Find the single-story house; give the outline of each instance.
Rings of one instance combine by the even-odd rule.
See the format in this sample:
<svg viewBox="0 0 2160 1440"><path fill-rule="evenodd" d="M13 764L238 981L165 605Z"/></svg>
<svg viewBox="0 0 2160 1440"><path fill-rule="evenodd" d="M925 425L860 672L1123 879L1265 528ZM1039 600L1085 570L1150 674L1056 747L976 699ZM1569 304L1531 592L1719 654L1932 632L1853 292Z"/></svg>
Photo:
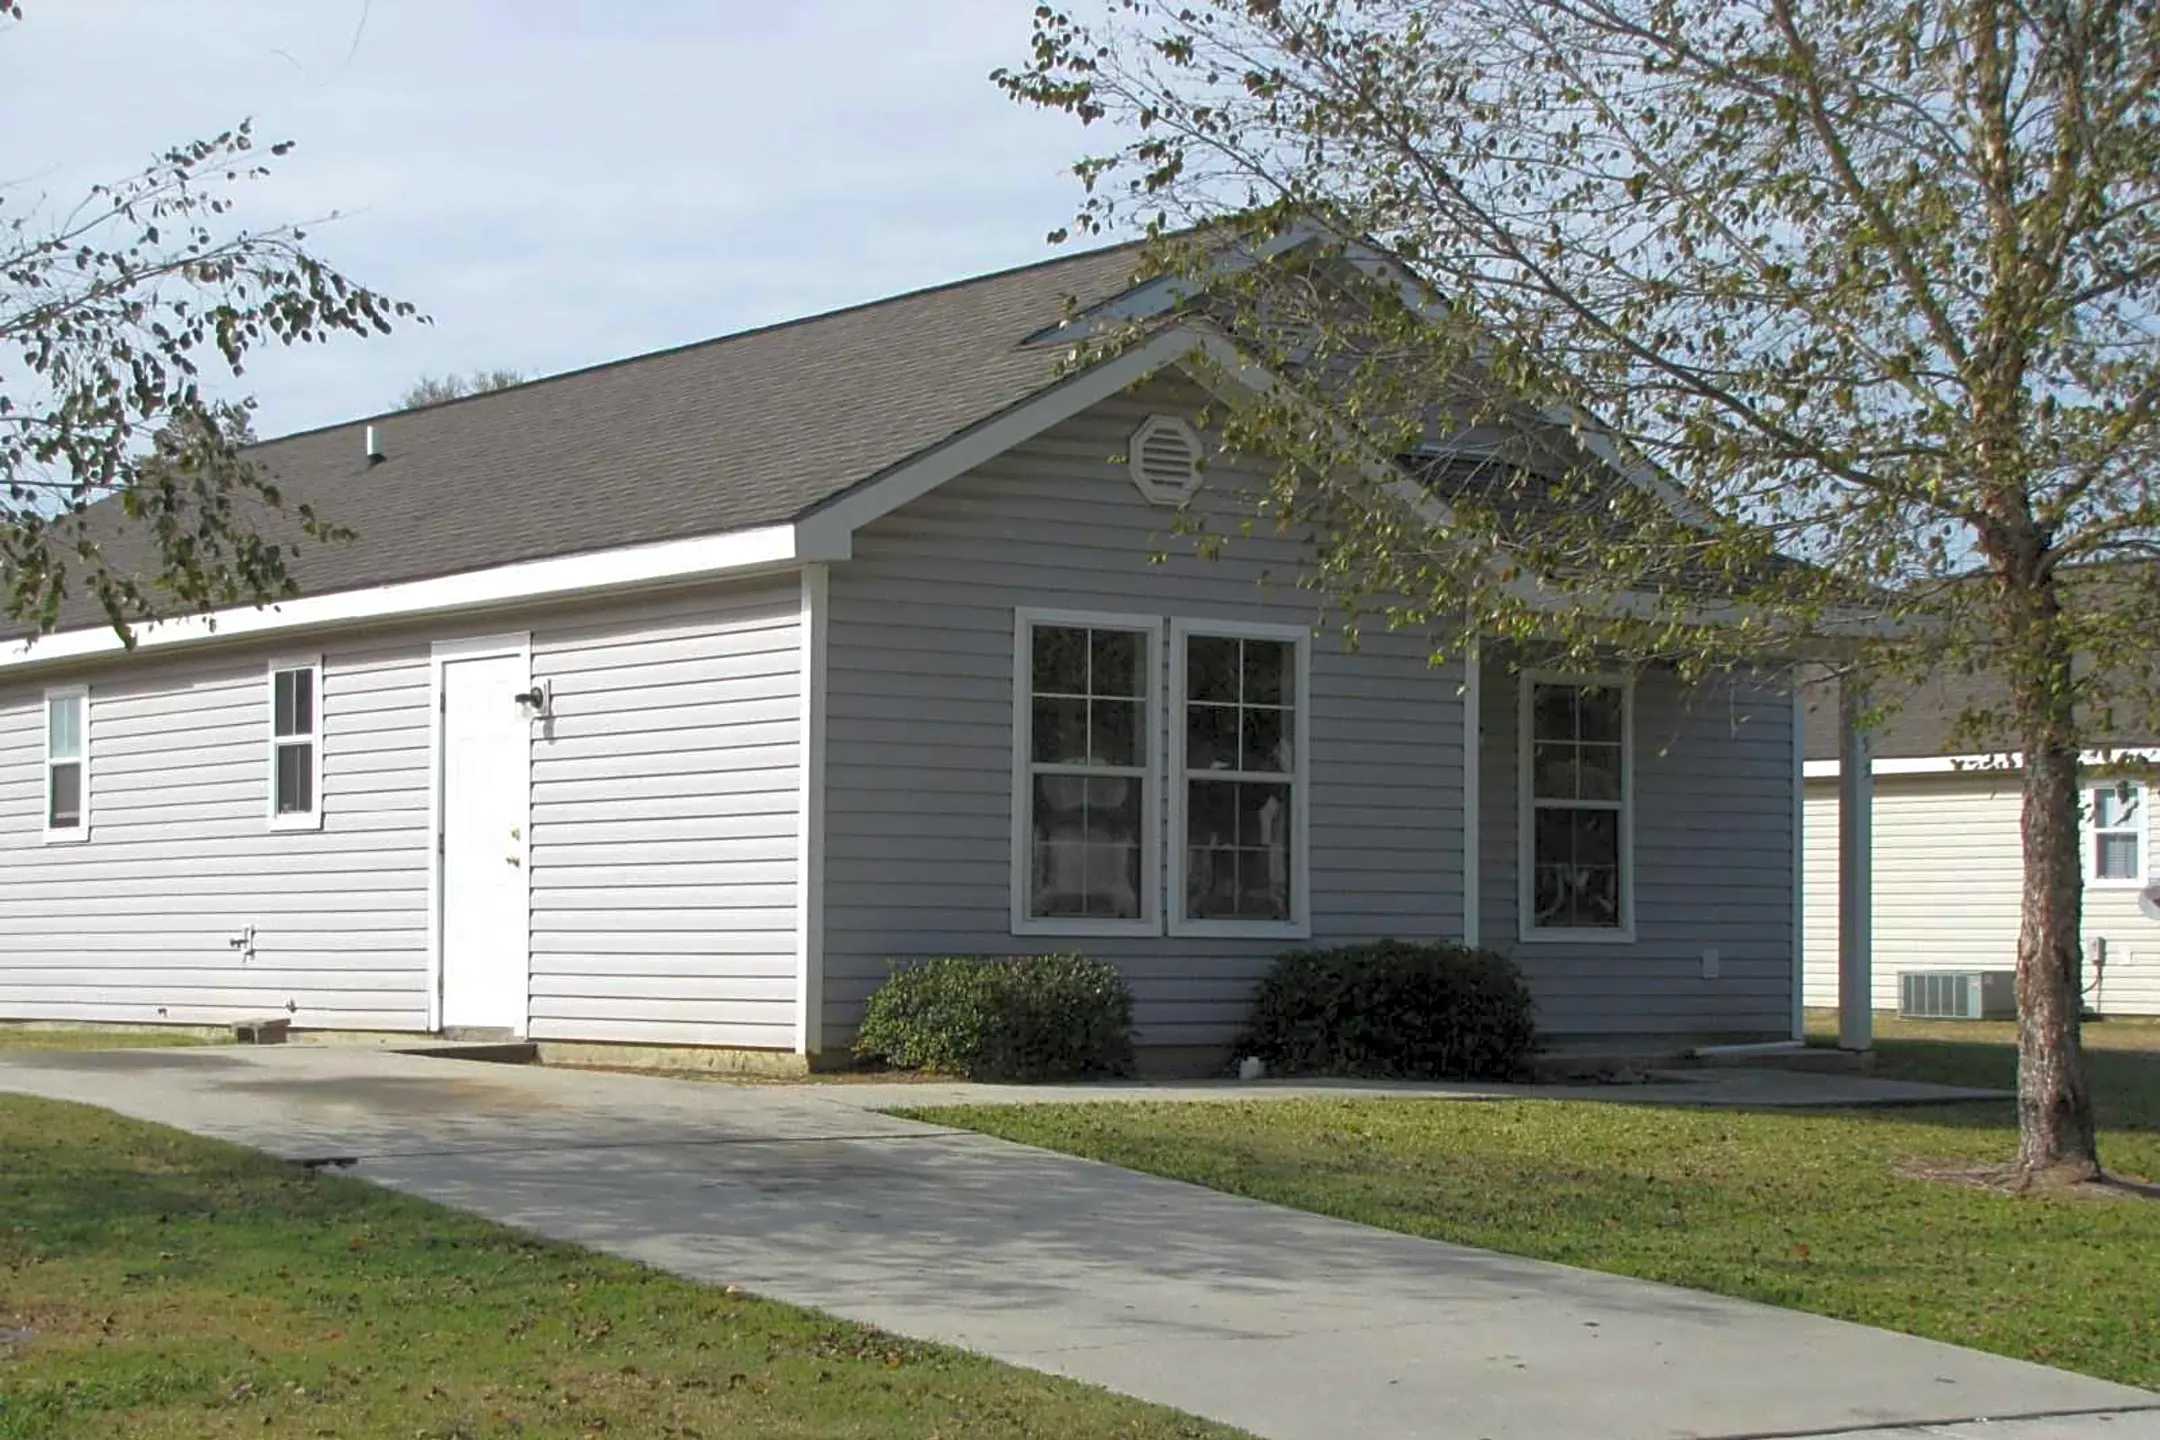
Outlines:
<svg viewBox="0 0 2160 1440"><path fill-rule="evenodd" d="M1959 736L1959 718L1970 710L1999 711L2002 698L1985 678L1941 676L1890 694L1883 723L1868 737L1872 758L1872 1008L1890 1012L1909 999L1925 1013L1982 1002L1976 987L1913 982L1909 998L1903 975L2014 974L2021 902L2021 773L2014 753L1987 752ZM2160 870L2152 862L2153 833L2144 767L2118 762L2160 755L2160 737L2131 731L2112 736L2089 756L2082 819L2084 1004L2091 1014L2160 1015ZM1835 686L1807 693L1806 747L1804 995L1808 1006L1839 1006L1839 735ZM2007 980L1990 981L1991 1014L2015 1005Z"/></svg>
<svg viewBox="0 0 2160 1440"><path fill-rule="evenodd" d="M1431 661L1429 636L1318 631L1297 545L1262 533L1205 559L1171 532L1180 504L1234 511L1262 473L1195 427L1205 402L1269 383L1168 284L1134 282L1135 249L1072 256L413 411L272 440L254 453L287 495L358 535L295 560L296 599L145 627L132 651L82 608L46 637L0 641L0 1019L214 1024L270 1014L322 1029L499 1032L557 1041L732 1047L814 1056L846 1047L868 996L898 959L1079 950L1115 961L1134 988L1142 1049L1165 1064L1221 1055L1242 1026L1255 978L1287 948L1381 937L1465 937L1519 956L1551 1034L1785 1037L1798 1019L1799 706L1777 673L1689 689L1668 672L1586 675ZM1074 329L1100 313L1153 324L1144 342L1075 370Z"/></svg>

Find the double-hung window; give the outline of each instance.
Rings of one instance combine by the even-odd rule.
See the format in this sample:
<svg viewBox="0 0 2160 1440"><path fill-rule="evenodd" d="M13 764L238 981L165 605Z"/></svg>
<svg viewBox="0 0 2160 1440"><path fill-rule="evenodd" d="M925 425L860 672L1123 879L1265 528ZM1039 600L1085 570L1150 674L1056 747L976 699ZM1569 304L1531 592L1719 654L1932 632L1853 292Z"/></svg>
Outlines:
<svg viewBox="0 0 2160 1440"><path fill-rule="evenodd" d="M1170 928L1174 934L1309 934L1307 860L1307 635L1302 629L1178 621L1172 627L1176 705L1171 726L1175 771L1171 825L1175 860Z"/></svg>
<svg viewBox="0 0 2160 1440"><path fill-rule="evenodd" d="M275 828L311 829L320 827L320 662L312 659L274 661L270 668L271 723L269 745L270 824Z"/></svg>
<svg viewBox="0 0 2160 1440"><path fill-rule="evenodd" d="M1016 817L1013 918L1015 933L1150 934L1159 931L1159 811L1153 738L1160 727L1156 704L1159 622L1146 618L1022 611L1016 621L1015 803Z"/></svg>
<svg viewBox="0 0 2160 1440"><path fill-rule="evenodd" d="M1526 939L1627 940L1633 938L1632 843L1631 686L1621 677L1578 678L1525 674L1521 685L1520 785L1522 936Z"/></svg>
<svg viewBox="0 0 2160 1440"><path fill-rule="evenodd" d="M2095 785L2088 793L2087 823L2089 830L2087 881L2098 887L2128 887L2144 885L2147 877L2145 800L2146 788L2142 781L2124 780Z"/></svg>
<svg viewBox="0 0 2160 1440"><path fill-rule="evenodd" d="M45 695L45 783L44 838L49 842L83 841L89 838L88 694L84 687L50 690Z"/></svg>

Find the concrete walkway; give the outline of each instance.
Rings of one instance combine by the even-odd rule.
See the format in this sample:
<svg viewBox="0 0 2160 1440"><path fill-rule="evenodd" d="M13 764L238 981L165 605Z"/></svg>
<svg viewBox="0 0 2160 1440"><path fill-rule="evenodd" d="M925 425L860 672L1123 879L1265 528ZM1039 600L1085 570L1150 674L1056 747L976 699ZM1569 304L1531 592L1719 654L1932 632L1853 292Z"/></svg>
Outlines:
<svg viewBox="0 0 2160 1440"><path fill-rule="evenodd" d="M375 1051L289 1048L0 1055L0 1090L79 1100L293 1157L357 1156L352 1174L544 1234L1155 1400L1286 1440L1331 1440L1350 1434L1447 1440L1611 1440L1928 1433L1964 1440L2160 1440L2160 1396L1944 1345L1717 1297L1395 1235L975 1136L901 1121L845 1099L846 1086L743 1086L476 1064ZM1983 1416L2052 1418L2012 1427L1963 1424Z"/></svg>

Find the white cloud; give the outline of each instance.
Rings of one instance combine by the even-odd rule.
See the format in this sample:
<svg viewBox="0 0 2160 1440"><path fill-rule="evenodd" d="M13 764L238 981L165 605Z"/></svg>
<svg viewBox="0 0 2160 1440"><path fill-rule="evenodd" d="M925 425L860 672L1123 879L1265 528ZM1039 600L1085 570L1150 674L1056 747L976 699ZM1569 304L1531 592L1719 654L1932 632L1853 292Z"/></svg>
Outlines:
<svg viewBox="0 0 2160 1440"><path fill-rule="evenodd" d="M1094 140L1069 121L1016 108L986 80L991 68L1026 58L1030 7L1024 0L647 1L601 6L562 0L224 0L208 7L157 0L25 0L26 19L0 36L0 133L36 139L33 152L11 147L7 178L62 202L139 164L157 149L253 115L260 135L300 142L248 204L257 222L343 214L313 233L317 248L348 274L420 304L437 323L386 338L262 356L247 375L269 435L383 409L416 374L500 365L545 374L1040 258L1079 197L1065 167Z"/></svg>

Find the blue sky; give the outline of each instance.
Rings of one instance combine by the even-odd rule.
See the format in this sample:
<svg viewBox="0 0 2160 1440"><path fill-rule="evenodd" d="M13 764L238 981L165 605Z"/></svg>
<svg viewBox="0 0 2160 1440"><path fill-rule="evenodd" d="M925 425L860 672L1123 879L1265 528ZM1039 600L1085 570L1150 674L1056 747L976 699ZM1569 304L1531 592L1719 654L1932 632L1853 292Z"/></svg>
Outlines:
<svg viewBox="0 0 2160 1440"><path fill-rule="evenodd" d="M261 402L258 431L269 436L386 409L418 374L499 366L545 374L1041 258L1080 196L1066 169L1094 138L1065 117L1022 111L987 82L989 70L1027 57L1032 0L623 0L613 4L495 0L23 0L26 19L0 33L0 133L15 137L0 165L11 199L72 203L91 182L126 175L161 147L253 117L260 136L299 145L247 202L254 222L342 217L313 229L313 247L349 275L419 304L436 322L385 338L260 356L243 383Z"/></svg>

